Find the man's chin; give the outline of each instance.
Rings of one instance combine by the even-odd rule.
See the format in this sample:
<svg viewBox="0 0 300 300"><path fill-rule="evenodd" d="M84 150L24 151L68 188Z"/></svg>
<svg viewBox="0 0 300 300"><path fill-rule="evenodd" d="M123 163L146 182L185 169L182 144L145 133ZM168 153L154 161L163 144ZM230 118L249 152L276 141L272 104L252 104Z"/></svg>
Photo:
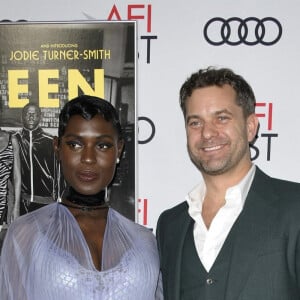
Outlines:
<svg viewBox="0 0 300 300"><path fill-rule="evenodd" d="M198 168L201 173L212 176L215 176L224 174L227 170L226 166L223 164L214 164L210 163L210 164L197 161L192 161L197 168Z"/></svg>

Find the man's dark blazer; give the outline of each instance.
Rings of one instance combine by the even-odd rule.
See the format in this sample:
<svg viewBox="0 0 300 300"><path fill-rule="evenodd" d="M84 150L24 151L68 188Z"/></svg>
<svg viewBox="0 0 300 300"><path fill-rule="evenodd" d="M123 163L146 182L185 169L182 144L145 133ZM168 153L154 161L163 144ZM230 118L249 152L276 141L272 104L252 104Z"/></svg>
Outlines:
<svg viewBox="0 0 300 300"><path fill-rule="evenodd" d="M235 236L232 248L228 275L225 293L215 300L295 300L300 299L300 184L272 178L263 173L260 169L256 167L256 172L242 211L232 228L225 242L232 236ZM181 259L184 240L189 226L194 220L188 215L188 203L184 202L162 213L157 223L157 238L161 261L165 300L180 300L180 293Z"/></svg>

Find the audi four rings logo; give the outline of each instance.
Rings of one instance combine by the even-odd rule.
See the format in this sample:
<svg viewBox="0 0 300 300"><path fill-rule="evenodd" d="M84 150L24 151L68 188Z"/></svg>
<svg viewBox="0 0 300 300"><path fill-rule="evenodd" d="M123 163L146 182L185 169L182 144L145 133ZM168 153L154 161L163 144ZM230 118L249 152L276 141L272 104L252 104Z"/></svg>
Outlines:
<svg viewBox="0 0 300 300"><path fill-rule="evenodd" d="M259 44L259 43L266 46L274 45L279 41L282 35L282 27L280 22L276 19L272 17L266 17L262 19L259 19L255 17L250 17L243 19L237 17L233 17L226 19L219 17L215 17L207 22L204 27L204 36L207 42L215 46L226 44L233 46L243 44L251 46Z"/></svg>

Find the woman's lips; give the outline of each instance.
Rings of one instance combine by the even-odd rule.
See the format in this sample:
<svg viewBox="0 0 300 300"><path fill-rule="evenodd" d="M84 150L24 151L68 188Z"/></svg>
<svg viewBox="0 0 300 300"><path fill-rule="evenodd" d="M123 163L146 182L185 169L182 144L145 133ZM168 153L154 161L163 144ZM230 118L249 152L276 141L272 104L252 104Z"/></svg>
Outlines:
<svg viewBox="0 0 300 300"><path fill-rule="evenodd" d="M82 171L84 172L80 172L79 171L78 176L81 181L89 182L94 180L98 177L97 174L97 173L90 171Z"/></svg>

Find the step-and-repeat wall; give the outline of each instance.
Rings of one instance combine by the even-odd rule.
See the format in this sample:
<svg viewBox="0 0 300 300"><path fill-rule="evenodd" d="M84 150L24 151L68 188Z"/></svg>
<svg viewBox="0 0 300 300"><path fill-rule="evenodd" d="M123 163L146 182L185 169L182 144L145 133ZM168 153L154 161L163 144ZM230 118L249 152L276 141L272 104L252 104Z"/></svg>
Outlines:
<svg viewBox="0 0 300 300"><path fill-rule="evenodd" d="M228 67L245 77L255 91L257 102L257 114L261 123L258 141L255 147L251 149L252 158L264 171L273 176L300 182L300 143L299 124L300 98L299 94L300 64L300 36L298 30L300 23L298 12L300 8L299 1L292 0L258 1L203 1L196 0L188 1L154 0L150 1L102 0L53 0L49 1L31 0L4 0L1 6L0 20L55 21L92 20L136 20L138 29L137 90L137 119L138 123L136 217L137 222L155 230L157 217L162 211L183 201L186 194L199 180L200 174L191 163L187 154L183 117L178 103L178 92L181 85L190 74L198 69L209 66Z"/></svg>

